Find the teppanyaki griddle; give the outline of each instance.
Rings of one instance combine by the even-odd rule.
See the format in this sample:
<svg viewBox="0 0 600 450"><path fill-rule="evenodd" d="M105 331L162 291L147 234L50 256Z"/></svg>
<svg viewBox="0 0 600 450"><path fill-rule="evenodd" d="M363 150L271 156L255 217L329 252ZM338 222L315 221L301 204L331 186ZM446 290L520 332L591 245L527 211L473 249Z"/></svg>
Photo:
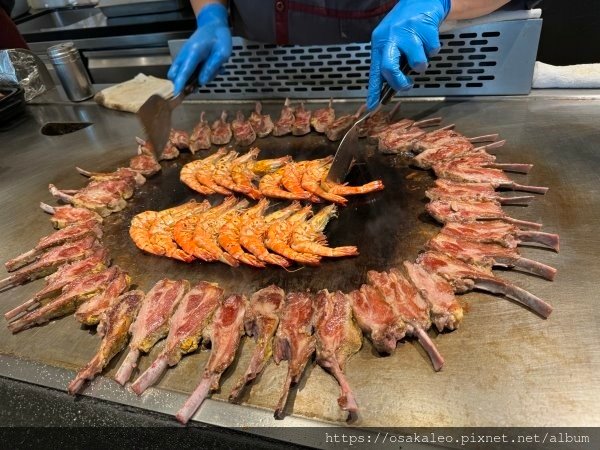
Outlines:
<svg viewBox="0 0 600 450"><path fill-rule="evenodd" d="M600 423L600 408L594 400L600 394L597 321L596 284L600 269L596 259L600 246L595 232L600 206L597 190L600 133L594 101L535 99L405 103L402 114L413 119L443 115L445 124L456 123L459 131L471 136L498 132L509 142L500 155L500 161L535 163L532 175L514 179L551 187L549 193L527 208L507 207L507 211L516 218L544 222L546 230L561 234L561 254L523 247L523 254L559 268L555 283L515 272L500 274L552 303L556 310L547 322L505 299L473 293L463 297L468 311L459 331L433 336L447 363L442 372L434 373L424 352L410 340L400 345L392 357L378 357L366 340L361 352L349 361L347 372L361 408L358 426L497 425L580 425ZM275 281L287 289L353 288L361 283L366 270L382 268L414 256L436 226L424 213L423 191L432 180L429 173L408 168L404 159L374 156L365 167L357 167L350 175L350 182L381 176L388 187L384 192L354 200L326 230L334 245L356 243L362 256L340 261L326 261L321 268L288 273L278 268L259 272L248 268L232 269L219 264L184 264L140 253L125 235L131 215L148 208L162 209L196 196L176 180L179 168L189 157L163 164L164 173L148 183L127 210L106 220L106 239L117 263L126 267L143 290L163 276L222 282L226 289L249 291ZM71 107L50 105L36 107L35 117L66 115L92 121L94 125L71 135L52 138L41 136L34 118L6 135L3 159L10 167L0 179L0 199L3 211L0 226L5 242L0 254L3 261L33 246L39 237L51 231L48 219L37 207L38 200L51 201L46 189L49 182L71 189L85 184L73 167L114 170L136 152L133 137L139 130L133 117L92 106ZM55 371L68 372L85 364L96 350L99 338L68 317L14 336L0 326L0 374L46 385L63 386ZM208 353L200 352L185 358L146 398L138 399L107 381L100 380L84 393L162 412L174 412L195 386ZM270 364L243 398L248 406L236 407L217 401L207 402L201 409L197 420L233 426L255 423L269 424L286 368ZM342 423L346 416L337 407L338 386L320 367L310 366L291 399L295 416L275 424L285 426L299 417ZM331 147L324 137L313 135L308 137L258 140L264 156L288 153L299 159L326 154ZM173 122L190 131L203 108L214 119L221 108L250 110L252 105L185 104ZM245 338L235 364L224 376L221 390L212 397L223 400L245 367L254 343ZM42 284L38 282L0 294L0 302L7 310L26 300ZM143 371L160 350L160 345L140 362ZM355 111L356 104L335 104L337 111ZM114 359L105 375L111 376L124 355ZM267 112L277 113L281 104L266 106ZM6 148L21 149L6 154Z"/></svg>

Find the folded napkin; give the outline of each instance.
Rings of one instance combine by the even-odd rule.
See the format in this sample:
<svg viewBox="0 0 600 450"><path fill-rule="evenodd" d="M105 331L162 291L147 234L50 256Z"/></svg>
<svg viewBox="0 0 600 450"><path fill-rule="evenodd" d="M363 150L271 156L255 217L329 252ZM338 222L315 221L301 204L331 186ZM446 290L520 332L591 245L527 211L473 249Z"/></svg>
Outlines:
<svg viewBox="0 0 600 450"><path fill-rule="evenodd" d="M171 81L143 74L139 74L130 80L104 89L95 95L94 100L99 104L107 108L130 112L136 112L149 97L156 94L167 97L173 94L173 85Z"/></svg>
<svg viewBox="0 0 600 450"><path fill-rule="evenodd" d="M538 61L535 63L532 88L600 88L600 64L587 64L563 66L552 66Z"/></svg>

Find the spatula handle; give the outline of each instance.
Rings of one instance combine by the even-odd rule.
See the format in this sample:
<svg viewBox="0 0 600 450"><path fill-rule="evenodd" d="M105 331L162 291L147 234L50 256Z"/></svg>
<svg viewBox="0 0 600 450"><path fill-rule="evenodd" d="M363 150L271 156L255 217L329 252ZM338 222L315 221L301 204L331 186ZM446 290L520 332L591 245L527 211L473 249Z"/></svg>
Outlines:
<svg viewBox="0 0 600 450"><path fill-rule="evenodd" d="M380 100L380 105L385 105L389 103L389 102L393 97L396 93L396 91L388 85L390 84L384 83L381 93Z"/></svg>
<svg viewBox="0 0 600 450"><path fill-rule="evenodd" d="M384 82L381 92L380 99L380 105L385 105L395 96L396 92L388 83ZM402 56L400 60L400 64L402 73L407 74L409 70L409 66L407 60Z"/></svg>

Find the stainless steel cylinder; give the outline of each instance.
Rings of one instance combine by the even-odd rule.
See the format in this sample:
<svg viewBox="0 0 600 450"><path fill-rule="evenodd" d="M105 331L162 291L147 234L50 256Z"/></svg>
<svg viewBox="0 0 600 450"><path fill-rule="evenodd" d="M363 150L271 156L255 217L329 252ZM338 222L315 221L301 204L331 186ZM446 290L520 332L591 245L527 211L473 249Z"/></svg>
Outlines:
<svg viewBox="0 0 600 450"><path fill-rule="evenodd" d="M72 42L66 42L48 48L47 53L67 96L71 101L76 102L86 100L94 95L92 85L78 50Z"/></svg>

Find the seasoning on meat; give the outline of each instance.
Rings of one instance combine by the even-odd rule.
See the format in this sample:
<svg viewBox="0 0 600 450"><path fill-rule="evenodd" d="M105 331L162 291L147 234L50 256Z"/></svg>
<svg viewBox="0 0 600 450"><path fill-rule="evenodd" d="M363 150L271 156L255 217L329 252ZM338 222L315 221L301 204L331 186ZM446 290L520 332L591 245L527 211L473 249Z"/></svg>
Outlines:
<svg viewBox="0 0 600 450"><path fill-rule="evenodd" d="M170 319L178 304L189 289L189 282L185 280L174 280L164 279L156 283L153 287L145 296L136 319L131 328L131 340L129 344L129 351L125 359L115 375L115 380L123 386L131 377L141 353L148 353L153 346L168 334Z"/></svg>

